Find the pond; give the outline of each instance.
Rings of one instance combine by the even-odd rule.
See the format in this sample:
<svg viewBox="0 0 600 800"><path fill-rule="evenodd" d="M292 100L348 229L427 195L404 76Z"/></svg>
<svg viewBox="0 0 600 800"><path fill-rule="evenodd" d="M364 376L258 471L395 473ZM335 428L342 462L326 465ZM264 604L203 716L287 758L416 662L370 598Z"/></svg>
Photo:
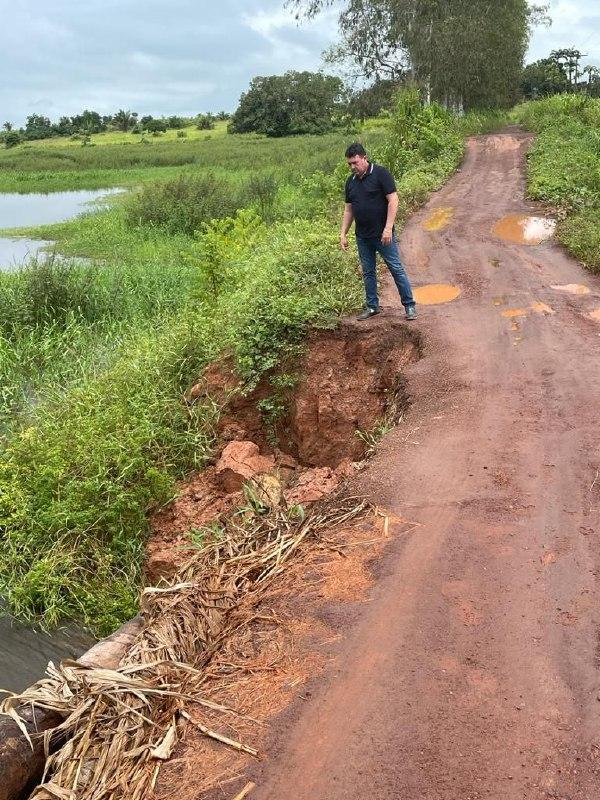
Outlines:
<svg viewBox="0 0 600 800"><path fill-rule="evenodd" d="M35 226L60 222L71 219L79 214L103 206L102 199L110 195L121 193L121 188L60 192L41 194L0 194L0 229ZM51 243L46 241L9 237L0 237L0 269L5 271L15 269L30 257L34 256Z"/></svg>

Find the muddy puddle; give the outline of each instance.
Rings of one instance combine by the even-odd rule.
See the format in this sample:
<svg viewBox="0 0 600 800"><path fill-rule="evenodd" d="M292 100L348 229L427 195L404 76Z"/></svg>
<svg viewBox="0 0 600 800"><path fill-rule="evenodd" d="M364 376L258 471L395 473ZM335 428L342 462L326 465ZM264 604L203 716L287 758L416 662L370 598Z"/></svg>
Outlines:
<svg viewBox="0 0 600 800"><path fill-rule="evenodd" d="M556 312L550 306L540 301L535 301L527 307L512 308L506 309L501 312L502 317L514 320L523 317L527 317L531 312L546 315L552 315Z"/></svg>
<svg viewBox="0 0 600 800"><path fill-rule="evenodd" d="M430 231L439 231L446 227L450 222L454 214L454 209L449 207L445 208L440 208L433 210L422 224L422 229Z"/></svg>
<svg viewBox="0 0 600 800"><path fill-rule="evenodd" d="M499 238L516 244L533 245L539 245L552 237L556 227L556 221L552 219L520 214L511 214L498 221L492 229L492 233Z"/></svg>
<svg viewBox="0 0 600 800"><path fill-rule="evenodd" d="M590 293L590 288L582 284L567 284L565 285L553 285L550 287L554 290L563 292L575 295L585 295Z"/></svg>
<svg viewBox="0 0 600 800"><path fill-rule="evenodd" d="M446 284L431 284L419 287L413 289L413 295L418 305L436 305L450 302L458 298L461 293L460 287Z"/></svg>

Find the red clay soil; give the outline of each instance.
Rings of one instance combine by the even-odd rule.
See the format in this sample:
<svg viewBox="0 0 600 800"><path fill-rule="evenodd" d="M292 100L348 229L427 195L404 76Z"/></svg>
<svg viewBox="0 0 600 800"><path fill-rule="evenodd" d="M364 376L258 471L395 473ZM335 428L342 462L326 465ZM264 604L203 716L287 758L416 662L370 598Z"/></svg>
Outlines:
<svg viewBox="0 0 600 800"><path fill-rule="evenodd" d="M500 800L593 800L600 797L600 643L599 631L600 505L600 324L586 315L600 307L600 279L589 274L553 242L533 247L500 241L490 231L504 214L536 212L524 199L524 158L530 139L516 130L471 140L463 168L406 227L402 240L403 254L414 284L449 283L462 287L460 299L444 305L421 307L417 325L429 341L423 359L406 370L414 403L403 424L387 437L356 486L376 503L414 522L415 528L387 551L370 602L362 605L354 623L338 626L345 638L336 657L295 712L280 716L264 761L243 777L257 783L250 800L474 800L479 797ZM387 290L385 313L366 323L376 331L402 319L396 296ZM455 213L446 229L431 232L420 227L432 209L451 206ZM589 295L572 295L550 287L574 282L589 286ZM501 315L514 308L524 311L519 317Z"/></svg>

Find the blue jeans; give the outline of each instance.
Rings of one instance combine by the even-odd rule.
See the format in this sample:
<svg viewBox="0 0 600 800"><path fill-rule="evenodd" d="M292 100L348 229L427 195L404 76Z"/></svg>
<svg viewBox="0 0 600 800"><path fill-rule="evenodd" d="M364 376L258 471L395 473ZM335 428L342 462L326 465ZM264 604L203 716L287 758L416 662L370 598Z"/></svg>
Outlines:
<svg viewBox="0 0 600 800"><path fill-rule="evenodd" d="M377 289L376 254L380 254L387 266L393 278L399 293L402 304L406 309L416 305L408 277L401 261L397 241L394 233L391 244L384 245L380 238L370 238L356 237L359 255L362 267L367 306L374 308L379 308L379 301Z"/></svg>

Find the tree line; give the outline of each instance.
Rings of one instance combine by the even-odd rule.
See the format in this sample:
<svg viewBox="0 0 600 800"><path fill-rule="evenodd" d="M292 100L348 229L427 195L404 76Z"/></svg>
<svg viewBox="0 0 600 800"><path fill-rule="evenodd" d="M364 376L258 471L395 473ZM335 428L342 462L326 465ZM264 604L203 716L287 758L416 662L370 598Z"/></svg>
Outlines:
<svg viewBox="0 0 600 800"><path fill-rule="evenodd" d="M523 72L520 84L521 92L526 99L534 99L563 92L580 93L586 93L594 97L600 97L600 68L594 65L582 66L581 60L587 56L573 46L552 51L548 57L534 62L526 66Z"/></svg>
<svg viewBox="0 0 600 800"><path fill-rule="evenodd" d="M190 117L175 115L157 118L150 115L141 116L135 111L120 109L112 115L102 115L95 111L86 109L79 114L71 116L62 116L56 123L40 113L28 116L24 127L16 128L8 121L3 124L3 138L5 145L11 146L22 141L30 141L62 136L88 137L93 134L110 131L157 134L163 133L170 129L181 129L193 125L200 129L212 129L218 120L228 120L229 114L223 111L217 114L203 113Z"/></svg>

